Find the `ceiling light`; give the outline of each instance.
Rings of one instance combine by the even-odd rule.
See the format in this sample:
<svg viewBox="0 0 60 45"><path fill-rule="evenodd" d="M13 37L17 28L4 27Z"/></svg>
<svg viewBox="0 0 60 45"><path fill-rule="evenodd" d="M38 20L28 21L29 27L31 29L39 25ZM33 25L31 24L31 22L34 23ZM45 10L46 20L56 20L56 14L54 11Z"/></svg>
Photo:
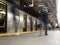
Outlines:
<svg viewBox="0 0 60 45"><path fill-rule="evenodd" d="M38 7L43 7L45 5L38 5Z"/></svg>

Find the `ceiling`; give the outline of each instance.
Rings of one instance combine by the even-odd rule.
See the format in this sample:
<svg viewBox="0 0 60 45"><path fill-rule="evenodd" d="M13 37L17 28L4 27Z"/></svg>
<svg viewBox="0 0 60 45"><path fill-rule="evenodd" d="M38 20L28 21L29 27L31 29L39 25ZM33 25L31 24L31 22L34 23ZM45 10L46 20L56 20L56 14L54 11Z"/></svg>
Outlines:
<svg viewBox="0 0 60 45"><path fill-rule="evenodd" d="M39 12L41 8L39 7L42 7L37 5L45 5L50 9L48 10L52 10L51 14L52 13L54 13L56 16L56 0L33 0L33 5L35 6L32 7L36 12ZM23 0L26 2L30 4L31 5L32 4L32 0ZM14 0L17 1L19 2L19 0ZM37 13L35 14L37 17ZM29 14L31 11L29 12L28 10ZM30 10L31 10L31 9L30 8Z"/></svg>
<svg viewBox="0 0 60 45"><path fill-rule="evenodd" d="M52 10L54 14L55 12L56 14L56 0L27 0L23 0L26 2L30 4L31 6L32 2L33 1L33 5L35 5L33 7L36 12L39 12L41 6L37 6L40 5L48 5L49 10ZM14 0L17 1L19 2L19 0ZM50 7L49 8L49 6L50 6Z"/></svg>
<svg viewBox="0 0 60 45"><path fill-rule="evenodd" d="M30 4L31 5L33 3L34 6L33 7L36 12L39 12L41 8L40 8L42 4L43 5L49 5L47 7L50 8L48 9L54 13L56 13L56 0L23 0L26 2ZM14 0L17 1L19 2L19 0ZM38 6L39 4L40 6ZM32 1L33 1L34 2L32 2ZM50 6L51 7L49 7L49 6Z"/></svg>
<svg viewBox="0 0 60 45"><path fill-rule="evenodd" d="M30 0L25 0L26 2L32 4L32 1L33 1L33 6L34 4L33 8L34 8L36 12L39 12L41 6L37 6L40 5L48 5L49 10L53 12L54 13L56 13L56 0ZM50 6L50 7L49 8L49 6Z"/></svg>

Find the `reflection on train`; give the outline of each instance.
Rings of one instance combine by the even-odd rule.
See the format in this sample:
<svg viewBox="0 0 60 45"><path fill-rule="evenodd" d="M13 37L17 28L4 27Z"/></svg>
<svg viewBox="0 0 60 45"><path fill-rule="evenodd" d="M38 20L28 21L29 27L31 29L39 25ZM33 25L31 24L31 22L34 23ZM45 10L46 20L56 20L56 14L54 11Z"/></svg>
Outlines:
<svg viewBox="0 0 60 45"><path fill-rule="evenodd" d="M17 22L17 29L18 27L17 32L30 31L39 30L38 25L38 24L42 22L38 19L32 16L31 16L28 14L20 10L16 9L20 14L18 15L16 15L16 21L13 21L13 15L10 11L11 7L10 9L11 5L10 7L9 5L7 11L8 9L7 13L8 11L7 18L7 32L15 32L15 28L13 27L15 27L13 23L13 22ZM41 28L42 30L42 25Z"/></svg>

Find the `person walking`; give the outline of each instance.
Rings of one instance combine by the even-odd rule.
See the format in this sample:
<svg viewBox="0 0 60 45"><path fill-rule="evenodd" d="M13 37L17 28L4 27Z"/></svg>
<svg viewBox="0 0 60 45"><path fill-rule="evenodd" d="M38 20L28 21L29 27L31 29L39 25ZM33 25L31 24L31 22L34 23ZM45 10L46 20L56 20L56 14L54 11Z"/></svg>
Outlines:
<svg viewBox="0 0 60 45"><path fill-rule="evenodd" d="M46 8L42 8L41 11L41 20L43 21L44 25L45 35L48 35L47 31L48 29L48 21L49 23L48 16L48 10Z"/></svg>

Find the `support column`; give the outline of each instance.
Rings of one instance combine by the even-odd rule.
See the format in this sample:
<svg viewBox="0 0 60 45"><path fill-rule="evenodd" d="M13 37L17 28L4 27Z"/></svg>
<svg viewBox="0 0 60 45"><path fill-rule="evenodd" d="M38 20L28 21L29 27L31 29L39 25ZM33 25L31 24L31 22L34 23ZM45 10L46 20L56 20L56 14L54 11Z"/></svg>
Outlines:
<svg viewBox="0 0 60 45"><path fill-rule="evenodd" d="M37 32L37 19L35 22L35 29Z"/></svg>
<svg viewBox="0 0 60 45"><path fill-rule="evenodd" d="M33 31L33 24L32 17L28 18L30 19L30 31Z"/></svg>
<svg viewBox="0 0 60 45"><path fill-rule="evenodd" d="M24 23L23 32L26 32L27 30L27 14L25 14L24 17Z"/></svg>
<svg viewBox="0 0 60 45"><path fill-rule="evenodd" d="M7 30L7 3L6 5L6 10L5 21L5 26L4 31L6 34Z"/></svg>

